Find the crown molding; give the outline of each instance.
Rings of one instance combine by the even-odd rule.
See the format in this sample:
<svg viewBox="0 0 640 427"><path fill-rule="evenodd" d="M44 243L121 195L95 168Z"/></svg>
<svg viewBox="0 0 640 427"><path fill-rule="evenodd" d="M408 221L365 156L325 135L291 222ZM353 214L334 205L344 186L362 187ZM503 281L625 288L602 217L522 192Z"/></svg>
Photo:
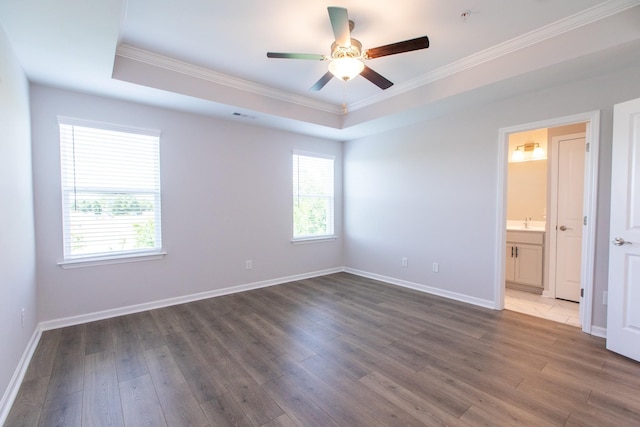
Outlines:
<svg viewBox="0 0 640 427"><path fill-rule="evenodd" d="M403 83L396 84L392 89L356 102L348 106L350 111L354 111L380 102L384 100L418 88L509 54L579 28L640 5L640 0L610 0L522 35L451 63Z"/></svg>
<svg viewBox="0 0 640 427"><path fill-rule="evenodd" d="M436 69L405 82L397 84L391 89L353 103L347 106L349 111L355 111L429 84L552 38L598 21L636 6L640 5L640 0L610 0L519 36ZM147 64L239 90L305 107L338 115L344 115L342 107L294 94L234 77L169 57L121 43L116 50L116 55Z"/></svg>
<svg viewBox="0 0 640 427"><path fill-rule="evenodd" d="M283 91L217 72L166 56L121 43L116 50L116 55L125 58L144 63L167 70L176 72L200 79L258 95L321 111L339 115L343 114L342 107Z"/></svg>

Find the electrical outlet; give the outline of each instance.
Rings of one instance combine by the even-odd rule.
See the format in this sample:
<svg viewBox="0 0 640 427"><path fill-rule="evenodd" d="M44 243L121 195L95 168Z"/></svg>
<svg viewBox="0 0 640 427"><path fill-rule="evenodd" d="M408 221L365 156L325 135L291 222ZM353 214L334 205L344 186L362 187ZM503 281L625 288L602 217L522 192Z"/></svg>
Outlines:
<svg viewBox="0 0 640 427"><path fill-rule="evenodd" d="M245 264L246 270L251 270L252 268L252 260L250 259L248 260L246 260Z"/></svg>
<svg viewBox="0 0 640 427"><path fill-rule="evenodd" d="M21 327L24 328L25 318L25 308L22 308L21 311Z"/></svg>
<svg viewBox="0 0 640 427"><path fill-rule="evenodd" d="M437 273L438 271L439 273L439 263L435 262L432 265L432 271Z"/></svg>
<svg viewBox="0 0 640 427"><path fill-rule="evenodd" d="M401 261L402 268L403 267L408 267L408 258L404 257L403 257Z"/></svg>
<svg viewBox="0 0 640 427"><path fill-rule="evenodd" d="M608 291L603 291L603 302L602 300L603 305L608 305Z"/></svg>

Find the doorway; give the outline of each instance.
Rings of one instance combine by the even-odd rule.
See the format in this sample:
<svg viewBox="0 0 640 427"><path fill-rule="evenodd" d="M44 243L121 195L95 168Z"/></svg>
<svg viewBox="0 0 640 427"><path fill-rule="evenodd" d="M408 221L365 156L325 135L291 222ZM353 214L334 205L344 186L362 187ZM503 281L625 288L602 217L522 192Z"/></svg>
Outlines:
<svg viewBox="0 0 640 427"><path fill-rule="evenodd" d="M544 209L537 208L530 214L518 219L522 227L542 227L544 239L514 244L507 241L508 161L513 152L509 145L510 136L520 133L544 129L552 134L545 139L549 149L553 149L554 138L571 133L584 135L584 148L589 150L585 153L583 164L582 203L581 218L586 223L572 226L566 225L566 230L577 227L581 228L580 254L577 265L580 274L573 274L573 278L578 277L580 296L579 322L584 332L591 333L591 309L593 297L593 273L595 246L595 232L599 126L599 111L500 129L499 134L498 199L497 238L495 300L495 309L505 309L505 285L507 269L512 261L510 254L525 253L519 248L527 249L530 258L536 248L532 245L547 245L547 250L535 256L542 257L541 272L542 282L532 289L550 301L555 300L555 287L550 289L550 268L554 269L554 275L557 276L557 266L550 259L549 245L557 246L557 233L554 227L564 225L556 223L557 206L552 206L550 193L546 197L547 203ZM552 179L551 168L547 168L549 183ZM523 148L532 152L533 148L526 147L526 141ZM526 233L525 238L531 238L532 234ZM510 251L510 244L516 250ZM503 250L506 241L507 251ZM509 240L514 240L510 234ZM531 287L525 290L532 291Z"/></svg>
<svg viewBox="0 0 640 427"><path fill-rule="evenodd" d="M586 122L573 125L546 128L510 134L507 173L507 240L505 296L505 309L580 327L579 303L580 299L581 251L583 208L585 141Z"/></svg>

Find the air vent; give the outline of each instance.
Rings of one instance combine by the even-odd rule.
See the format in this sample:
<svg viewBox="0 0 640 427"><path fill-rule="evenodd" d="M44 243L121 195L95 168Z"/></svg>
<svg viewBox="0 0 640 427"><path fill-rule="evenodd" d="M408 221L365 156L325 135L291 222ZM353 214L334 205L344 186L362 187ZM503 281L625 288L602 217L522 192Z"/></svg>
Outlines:
<svg viewBox="0 0 640 427"><path fill-rule="evenodd" d="M253 115L244 114L244 113L235 112L231 115L238 117L248 119L256 119L257 117Z"/></svg>

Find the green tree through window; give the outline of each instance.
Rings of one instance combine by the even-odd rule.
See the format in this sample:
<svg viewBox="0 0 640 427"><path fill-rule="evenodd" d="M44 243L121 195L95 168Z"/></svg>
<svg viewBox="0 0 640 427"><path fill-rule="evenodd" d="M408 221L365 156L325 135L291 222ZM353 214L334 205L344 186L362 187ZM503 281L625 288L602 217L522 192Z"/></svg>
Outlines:
<svg viewBox="0 0 640 427"><path fill-rule="evenodd" d="M333 157L311 154L307 155L293 154L293 239L299 239L330 236L334 235L334 161Z"/></svg>
<svg viewBox="0 0 640 427"><path fill-rule="evenodd" d="M161 251L159 144L159 132L126 128L65 118L60 118L61 172L62 176L64 260L95 257L106 258L124 256L128 254L152 254Z"/></svg>

